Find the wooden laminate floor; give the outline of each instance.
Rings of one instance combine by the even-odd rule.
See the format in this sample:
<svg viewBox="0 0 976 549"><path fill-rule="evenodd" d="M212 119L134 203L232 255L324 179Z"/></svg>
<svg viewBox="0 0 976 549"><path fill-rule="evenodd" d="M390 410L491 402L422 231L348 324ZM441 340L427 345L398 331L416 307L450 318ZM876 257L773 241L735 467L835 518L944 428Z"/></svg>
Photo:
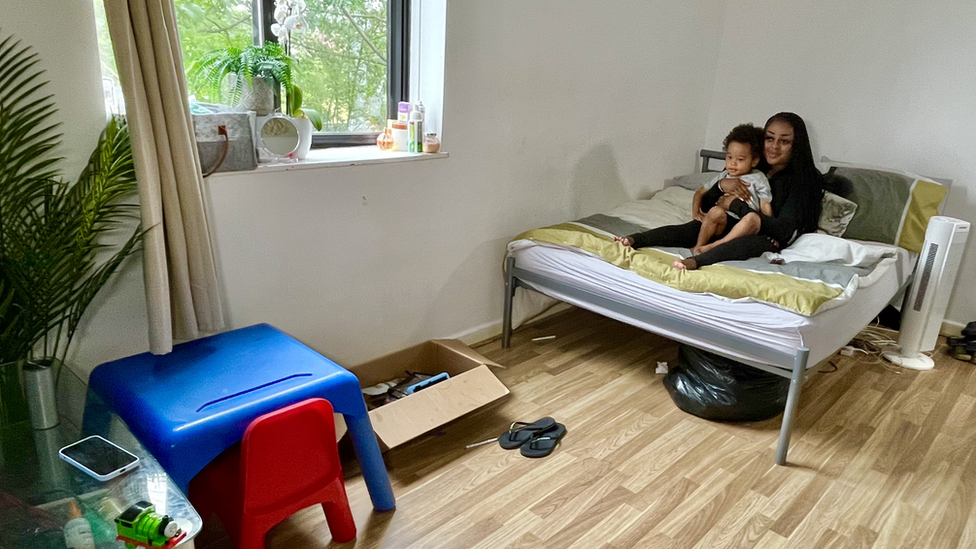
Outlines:
<svg viewBox="0 0 976 549"><path fill-rule="evenodd" d="M871 548L976 547L976 367L939 354L935 371L921 373L835 358L836 371L816 374L804 387L787 467L773 465L780 418L758 423L726 424L705 421L677 410L654 371L656 361L676 361L676 343L591 313L573 310L517 331L511 350L501 350L498 340L480 346L479 351L509 368L495 372L513 393L509 397L385 454L399 507L392 513L374 513L354 461L347 464L347 487L359 533L356 543L332 544L320 507L306 509L272 530L267 546L277 549L334 547L379 548L801 548ZM547 459L531 460L492 444L465 450L465 445L499 435L514 420L531 421L548 414L569 427L561 446ZM531 342L532 336L557 335L553 340Z"/></svg>

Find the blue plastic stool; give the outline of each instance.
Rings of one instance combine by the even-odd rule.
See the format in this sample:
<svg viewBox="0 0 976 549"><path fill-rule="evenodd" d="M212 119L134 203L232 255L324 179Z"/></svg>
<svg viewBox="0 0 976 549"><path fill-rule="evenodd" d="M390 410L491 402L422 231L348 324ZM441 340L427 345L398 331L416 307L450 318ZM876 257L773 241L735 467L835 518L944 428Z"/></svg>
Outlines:
<svg viewBox="0 0 976 549"><path fill-rule="evenodd" d="M267 413L310 398L320 397L330 401L335 411L344 414L374 507L379 512L394 509L395 501L379 447L370 423L358 380L353 374L277 329L265 323L179 344L167 355L140 354L100 365L91 373L84 422L84 432L97 432L113 413L118 415L185 493L190 480L211 461L239 440L252 420Z"/></svg>

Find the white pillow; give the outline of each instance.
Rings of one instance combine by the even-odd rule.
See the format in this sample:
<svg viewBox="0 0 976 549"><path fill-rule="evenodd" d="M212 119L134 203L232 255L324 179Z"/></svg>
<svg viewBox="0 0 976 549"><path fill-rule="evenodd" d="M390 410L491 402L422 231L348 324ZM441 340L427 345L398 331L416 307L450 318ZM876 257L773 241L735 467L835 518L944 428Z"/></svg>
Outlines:
<svg viewBox="0 0 976 549"><path fill-rule="evenodd" d="M822 203L822 212L818 224L819 232L825 233L832 236L839 237L843 236L855 214L857 209L857 204L836 194L826 191Z"/></svg>
<svg viewBox="0 0 976 549"><path fill-rule="evenodd" d="M809 233L800 236L792 245L777 254L767 252L762 256L768 260L780 259L787 263L802 261L820 263L831 263L855 267L870 266L887 257L895 257L895 251L888 247L864 245L856 242L824 234L814 233Z"/></svg>
<svg viewBox="0 0 976 549"><path fill-rule="evenodd" d="M621 205L608 212L609 215L646 228L651 229L666 225L673 225L686 223L691 221L691 207L694 191L678 186L666 188L656 193L651 199L629 202Z"/></svg>
<svg viewBox="0 0 976 549"><path fill-rule="evenodd" d="M683 175L666 180L664 184L665 188L677 186L690 190L695 191L710 182L718 176L720 172L705 172L701 173L695 173Z"/></svg>

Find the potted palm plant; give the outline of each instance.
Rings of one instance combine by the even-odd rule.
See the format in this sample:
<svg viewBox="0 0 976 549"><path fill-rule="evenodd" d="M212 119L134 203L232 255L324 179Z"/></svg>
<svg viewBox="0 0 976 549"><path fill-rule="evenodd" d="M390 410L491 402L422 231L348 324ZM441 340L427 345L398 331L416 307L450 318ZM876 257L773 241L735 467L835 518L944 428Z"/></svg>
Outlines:
<svg viewBox="0 0 976 549"><path fill-rule="evenodd" d="M73 185L62 179L58 167L63 159L57 153L60 143L53 95L44 95L43 71L36 67L38 55L9 36L0 42L0 427L26 419L19 379L22 366L30 360L42 366L63 362L87 308L123 262L137 247L144 233L133 219L138 218L138 205L123 201L134 194L136 181L128 130L124 119L114 117L108 123L78 180ZM123 243L112 245L102 237L128 226Z"/></svg>

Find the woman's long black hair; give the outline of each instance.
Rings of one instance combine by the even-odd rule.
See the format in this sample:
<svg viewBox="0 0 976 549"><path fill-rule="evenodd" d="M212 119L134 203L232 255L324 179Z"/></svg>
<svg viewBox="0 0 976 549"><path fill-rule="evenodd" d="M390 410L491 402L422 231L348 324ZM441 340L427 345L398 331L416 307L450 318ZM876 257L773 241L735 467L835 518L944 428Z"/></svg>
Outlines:
<svg viewBox="0 0 976 549"><path fill-rule="evenodd" d="M784 171L790 172L793 183L790 193L799 193L802 216L797 227L800 234L813 232L817 230L822 208L822 202L824 186L824 178L815 165L808 131L802 118L793 112L780 112L769 118L764 127L765 132L773 122L781 122L789 125L793 128L794 137L790 159ZM759 168L764 172L768 171L769 166L764 157Z"/></svg>

